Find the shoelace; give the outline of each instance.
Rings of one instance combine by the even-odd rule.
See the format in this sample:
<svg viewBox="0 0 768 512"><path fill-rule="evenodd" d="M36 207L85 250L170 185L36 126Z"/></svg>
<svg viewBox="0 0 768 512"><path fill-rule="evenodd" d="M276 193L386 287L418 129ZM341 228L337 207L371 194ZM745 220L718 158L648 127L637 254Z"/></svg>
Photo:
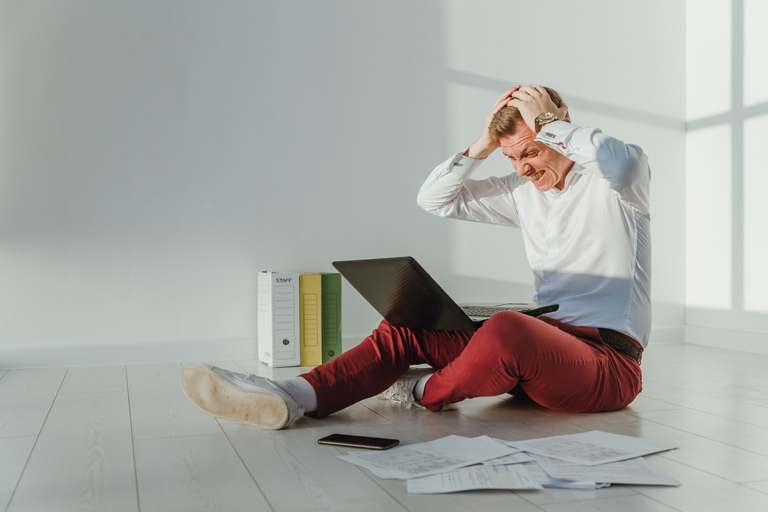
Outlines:
<svg viewBox="0 0 768 512"><path fill-rule="evenodd" d="M388 400L405 406L407 410L415 406L420 408L424 408L415 398L411 389L411 385L418 381L421 376L416 376L412 377L402 377L386 390L379 395L380 398Z"/></svg>

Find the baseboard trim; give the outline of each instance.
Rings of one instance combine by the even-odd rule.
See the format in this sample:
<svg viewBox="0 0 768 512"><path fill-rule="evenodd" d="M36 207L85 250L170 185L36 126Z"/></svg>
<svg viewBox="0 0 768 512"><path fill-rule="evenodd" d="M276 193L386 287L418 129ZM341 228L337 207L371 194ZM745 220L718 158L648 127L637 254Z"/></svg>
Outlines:
<svg viewBox="0 0 768 512"><path fill-rule="evenodd" d="M21 346L0 348L0 369L9 369L136 364L143 364L169 362L186 362L220 360L258 359L257 342L255 338L236 339L163 341L144 343L126 343L103 345L37 345L28 348Z"/></svg>
<svg viewBox="0 0 768 512"><path fill-rule="evenodd" d="M0 348L0 369L10 369L158 363L167 362L184 362L220 360L246 360L259 358L256 338L168 341L161 341L145 343L126 343L105 345L36 345L32 347L16 346ZM687 326L653 327L650 340L651 344L662 344L685 343L764 354L768 354L768 334L687 325ZM366 336L343 336L343 347L345 351L359 344Z"/></svg>
<svg viewBox="0 0 768 512"><path fill-rule="evenodd" d="M685 343L686 339L686 326L680 324L679 326L653 327L651 331L650 340L649 344L664 344Z"/></svg>
<svg viewBox="0 0 768 512"><path fill-rule="evenodd" d="M768 354L768 334L764 333L758 333L689 325L687 328L687 343L692 344L762 354Z"/></svg>

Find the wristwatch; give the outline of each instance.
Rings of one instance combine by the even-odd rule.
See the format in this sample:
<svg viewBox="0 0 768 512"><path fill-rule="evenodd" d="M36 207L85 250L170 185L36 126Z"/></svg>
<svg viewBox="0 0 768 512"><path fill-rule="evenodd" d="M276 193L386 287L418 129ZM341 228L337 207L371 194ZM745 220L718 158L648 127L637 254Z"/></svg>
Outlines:
<svg viewBox="0 0 768 512"><path fill-rule="evenodd" d="M540 114L535 118L535 130L537 134L544 125L548 124L554 121L558 121L560 119L556 115L550 112L544 112Z"/></svg>

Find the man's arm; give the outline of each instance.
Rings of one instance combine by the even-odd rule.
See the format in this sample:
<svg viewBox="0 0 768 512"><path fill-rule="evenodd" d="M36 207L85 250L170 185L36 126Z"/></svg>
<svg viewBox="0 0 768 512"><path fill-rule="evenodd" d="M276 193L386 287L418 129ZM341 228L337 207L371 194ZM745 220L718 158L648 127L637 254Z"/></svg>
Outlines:
<svg viewBox="0 0 768 512"><path fill-rule="evenodd" d="M418 193L417 202L419 206L428 212L438 216L471 221L519 227L519 220L514 202L510 177L492 177L482 180L473 180L469 178L484 160L474 159L458 153L435 168L424 183Z"/></svg>
<svg viewBox="0 0 768 512"><path fill-rule="evenodd" d="M593 174L605 179L611 188L617 192L626 201L632 204L642 212L648 215L649 203L648 196L650 173L646 157L639 146L633 145L604 134L599 129L574 125L570 123L565 102L559 108L554 104L544 88L540 86L525 86L514 92L509 103L519 109L527 125L535 132L539 129L536 139L570 159L580 166L575 172L583 174ZM537 126L536 118L547 112L554 113L559 120L551 122L541 127Z"/></svg>
<svg viewBox="0 0 768 512"><path fill-rule="evenodd" d="M594 175L604 179L613 190L625 201L631 204L641 212L649 215L650 170L647 157L640 146L627 143L603 133L597 128L585 127L562 122L552 122L542 128L537 136L538 140L559 152L577 164L572 171L581 174Z"/></svg>
<svg viewBox="0 0 768 512"><path fill-rule="evenodd" d="M499 141L490 136L489 128L495 114L509 103L512 94L521 88L517 86L506 91L496 99L487 115L479 138L462 153L458 153L436 167L419 190L417 202L423 209L438 216L480 222L519 227L519 220L512 193L511 177L493 177L483 180L471 180L470 177L483 161L499 147Z"/></svg>
<svg viewBox="0 0 768 512"><path fill-rule="evenodd" d="M486 116L482 132L480 136L462 155L477 159L485 159L493 153L499 146L499 141L490 136L489 128L495 114L500 110L509 104L514 93L521 89L521 86L516 86L504 92L504 93L497 98L492 107Z"/></svg>

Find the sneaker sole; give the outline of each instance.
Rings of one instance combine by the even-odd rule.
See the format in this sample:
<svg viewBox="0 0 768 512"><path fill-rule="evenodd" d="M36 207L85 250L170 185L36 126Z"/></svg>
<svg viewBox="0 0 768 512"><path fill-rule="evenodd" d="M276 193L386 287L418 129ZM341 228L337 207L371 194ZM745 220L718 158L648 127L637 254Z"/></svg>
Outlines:
<svg viewBox="0 0 768 512"><path fill-rule="evenodd" d="M245 390L231 384L210 369L203 366L193 364L185 366L182 370L180 376L180 383L184 392L191 402L205 413L215 416L253 425L264 429L277 430L284 428L290 420L290 411L283 399L271 393Z"/></svg>

